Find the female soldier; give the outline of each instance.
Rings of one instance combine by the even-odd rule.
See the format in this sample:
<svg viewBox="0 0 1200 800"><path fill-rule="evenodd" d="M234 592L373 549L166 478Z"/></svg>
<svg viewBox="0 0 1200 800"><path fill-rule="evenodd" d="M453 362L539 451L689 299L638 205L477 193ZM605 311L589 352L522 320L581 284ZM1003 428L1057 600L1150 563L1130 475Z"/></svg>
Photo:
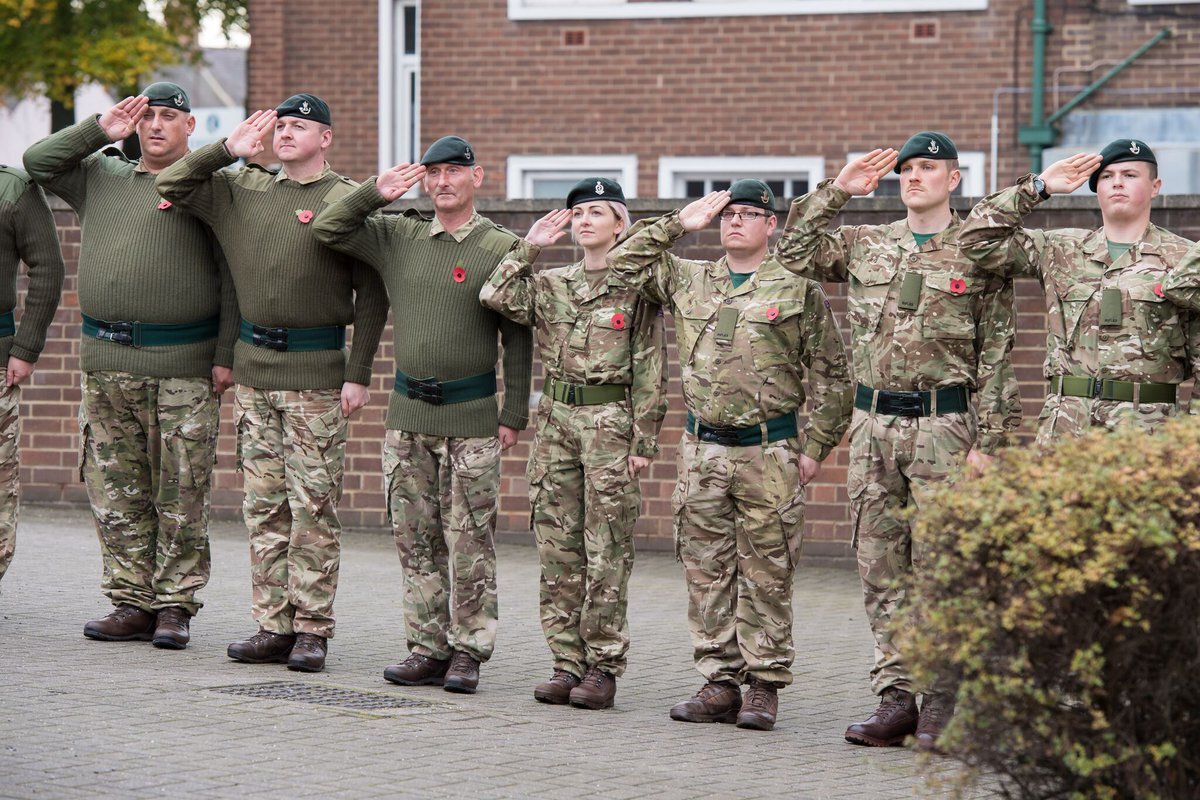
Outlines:
<svg viewBox="0 0 1200 800"><path fill-rule="evenodd" d="M537 432L528 469L532 518L541 564L540 606L543 630L555 661L553 675L533 690L537 701L595 709L613 706L616 679L625 668L628 645L627 588L634 555L633 530L641 506L637 476L657 453L657 437L666 409L665 339L660 311L608 276L606 255L630 224L621 186L607 178L587 178L568 193L567 209L554 211L534 223L527 236L497 268L481 291L480 302L517 322L534 326L546 380L537 415ZM531 266L542 248L559 241L569 224L585 259L569 266L532 273Z"/></svg>

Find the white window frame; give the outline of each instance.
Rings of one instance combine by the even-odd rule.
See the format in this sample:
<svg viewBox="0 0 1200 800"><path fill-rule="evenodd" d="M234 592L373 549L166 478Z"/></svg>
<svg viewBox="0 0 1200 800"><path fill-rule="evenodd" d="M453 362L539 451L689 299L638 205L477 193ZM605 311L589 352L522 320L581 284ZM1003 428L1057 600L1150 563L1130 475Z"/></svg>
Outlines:
<svg viewBox="0 0 1200 800"><path fill-rule="evenodd" d="M658 194L660 198L684 198L686 194L682 184L687 180L715 178L724 179L753 178L762 180L790 179L801 173L807 173L810 187L815 187L825 176L825 159L819 156L801 157L743 156L702 156L698 157L660 157L658 168Z"/></svg>
<svg viewBox="0 0 1200 800"><path fill-rule="evenodd" d="M961 168L965 168L962 184L962 197L982 197L986 195L987 176L985 171L987 159L987 154L982 151L959 151L958 160ZM847 154L847 163L866 155L866 151L852 152ZM882 180L898 180L900 176L893 172L885 176ZM867 196L875 196L873 192Z"/></svg>
<svg viewBox="0 0 1200 800"><path fill-rule="evenodd" d="M533 197L533 177L557 178L578 176L582 179L598 172L615 172L619 174L618 180L627 199L637 197L638 160L636 155L510 155L507 160L506 173L506 195L508 199L521 199Z"/></svg>
<svg viewBox="0 0 1200 800"><path fill-rule="evenodd" d="M989 0L850 0L710 0L638 2L632 4L626 0L508 0L508 18L513 20L669 18L868 13L898 13L987 10Z"/></svg>
<svg viewBox="0 0 1200 800"><path fill-rule="evenodd" d="M1157 5L1194 4L1200 2L1200 0L1128 0L1128 4L1132 6Z"/></svg>
<svg viewBox="0 0 1200 800"><path fill-rule="evenodd" d="M378 167L380 172L407 160L408 153L400 153L406 143L410 149L418 147L420 142L420 87L421 81L420 54L421 0L379 0L378 40L380 57L378 61ZM416 33L417 53L412 55L404 54L401 40L398 47L397 36L402 18L401 6L415 5L417 29ZM400 119L398 101L403 99L404 82L411 74L416 76L416 92L413 98L413 120ZM398 130L406 122L411 124L411 141ZM404 197L416 197L418 187L413 187Z"/></svg>

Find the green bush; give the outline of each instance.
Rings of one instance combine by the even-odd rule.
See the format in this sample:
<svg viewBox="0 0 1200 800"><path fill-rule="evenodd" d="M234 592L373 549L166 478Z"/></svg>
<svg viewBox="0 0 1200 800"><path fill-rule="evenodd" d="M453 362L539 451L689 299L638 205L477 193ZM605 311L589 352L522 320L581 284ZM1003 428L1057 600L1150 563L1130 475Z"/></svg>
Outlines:
<svg viewBox="0 0 1200 800"><path fill-rule="evenodd" d="M914 524L914 536L929 546L932 568L910 595L909 609L921 617L901 624L918 678L927 682L936 674L958 687L958 713L942 740L951 755L979 772L999 776L1005 798L1200 798L1200 420L1184 417L1151 437L1137 430L1097 432L1042 454L1029 447L1005 453L982 477L940 489Z"/></svg>

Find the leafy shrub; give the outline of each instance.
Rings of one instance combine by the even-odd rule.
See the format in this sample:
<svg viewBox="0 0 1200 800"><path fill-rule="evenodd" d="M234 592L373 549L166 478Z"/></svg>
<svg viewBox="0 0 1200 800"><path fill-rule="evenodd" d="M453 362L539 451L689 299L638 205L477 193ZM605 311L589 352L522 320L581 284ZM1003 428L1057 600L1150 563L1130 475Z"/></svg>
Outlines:
<svg viewBox="0 0 1200 800"><path fill-rule="evenodd" d="M1200 420L1184 417L1151 437L1136 429L1094 433L1044 454L1028 447L1003 454L981 478L941 488L914 522L914 535L930 547L932 569L912 592L903 633L919 679L929 681L936 675L958 687L958 712L942 741L953 756L979 772L998 775L1005 798L1200 798Z"/></svg>

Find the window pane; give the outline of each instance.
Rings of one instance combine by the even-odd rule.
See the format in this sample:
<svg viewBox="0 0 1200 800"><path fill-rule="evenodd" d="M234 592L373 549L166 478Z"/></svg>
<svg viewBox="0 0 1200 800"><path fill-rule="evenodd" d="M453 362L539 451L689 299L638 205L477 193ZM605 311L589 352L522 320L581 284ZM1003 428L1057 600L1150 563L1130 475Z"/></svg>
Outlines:
<svg viewBox="0 0 1200 800"><path fill-rule="evenodd" d="M415 6L410 5L404 7L404 53L408 55L413 55L417 53L417 10Z"/></svg>
<svg viewBox="0 0 1200 800"><path fill-rule="evenodd" d="M710 191L728 190L730 188L732 181L727 179L714 179L711 183L711 187Z"/></svg>
<svg viewBox="0 0 1200 800"><path fill-rule="evenodd" d="M791 188L790 197L799 197L808 193L810 184L807 178L795 179L791 182Z"/></svg>
<svg viewBox="0 0 1200 800"><path fill-rule="evenodd" d="M564 199L572 187L578 182L581 178L548 178L534 177L532 181L532 197L540 199Z"/></svg>
<svg viewBox="0 0 1200 800"><path fill-rule="evenodd" d="M770 180L766 181L767 186L771 189L772 193L778 198L784 196L785 192L785 182L781 179L779 180Z"/></svg>
<svg viewBox="0 0 1200 800"><path fill-rule="evenodd" d="M685 197L690 198L698 198L703 197L706 193L706 183L702 180L687 180L685 183Z"/></svg>

